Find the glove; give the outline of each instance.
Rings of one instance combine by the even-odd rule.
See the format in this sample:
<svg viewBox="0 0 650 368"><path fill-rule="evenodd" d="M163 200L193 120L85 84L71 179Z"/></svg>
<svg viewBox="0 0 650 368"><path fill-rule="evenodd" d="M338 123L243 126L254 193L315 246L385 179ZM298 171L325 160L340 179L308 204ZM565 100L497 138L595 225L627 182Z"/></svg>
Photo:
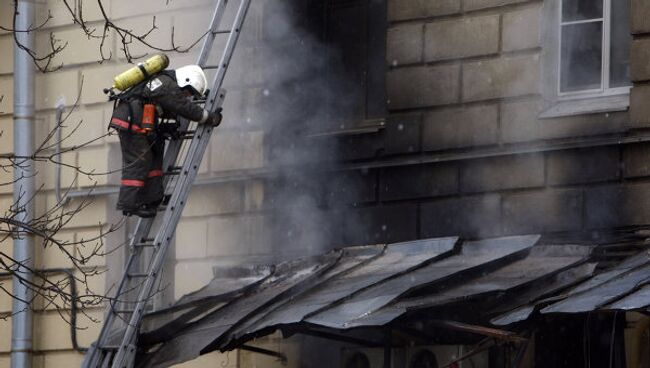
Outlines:
<svg viewBox="0 0 650 368"><path fill-rule="evenodd" d="M218 127L222 120L222 113L221 115L222 108L218 108L215 112L209 114L206 124L212 125L214 127Z"/></svg>

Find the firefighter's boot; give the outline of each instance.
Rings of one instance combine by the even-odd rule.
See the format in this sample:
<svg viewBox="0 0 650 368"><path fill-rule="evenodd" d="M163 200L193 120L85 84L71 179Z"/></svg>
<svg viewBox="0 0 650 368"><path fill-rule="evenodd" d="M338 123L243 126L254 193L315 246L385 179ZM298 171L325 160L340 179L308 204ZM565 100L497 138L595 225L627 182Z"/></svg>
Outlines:
<svg viewBox="0 0 650 368"><path fill-rule="evenodd" d="M128 217L131 216L135 216L143 218L152 218L156 216L157 211L155 207L151 207L143 205L138 208L134 209L126 209L122 211L123 215Z"/></svg>

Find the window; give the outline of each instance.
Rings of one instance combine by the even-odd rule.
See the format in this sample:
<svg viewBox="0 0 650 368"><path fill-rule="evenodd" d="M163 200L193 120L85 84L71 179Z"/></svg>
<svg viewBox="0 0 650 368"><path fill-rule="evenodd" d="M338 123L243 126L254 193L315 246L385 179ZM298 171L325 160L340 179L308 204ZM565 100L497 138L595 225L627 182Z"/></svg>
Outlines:
<svg viewBox="0 0 650 368"><path fill-rule="evenodd" d="M553 88L547 88L546 97L554 102L542 115L559 116L593 112L621 110L627 108L629 101L630 78L629 71L629 56L631 39L629 23L630 0L556 0L553 6L557 22L550 22L556 28L549 32L556 45L545 43L545 47L551 48L554 52L547 53L554 55L552 62Z"/></svg>
<svg viewBox="0 0 650 368"><path fill-rule="evenodd" d="M569 94L577 92L592 93L601 93L606 92L629 85L629 58L630 34L627 20L629 16L629 1L611 0L562 0L561 5L560 44L560 67L559 90L560 94Z"/></svg>
<svg viewBox="0 0 650 368"><path fill-rule="evenodd" d="M328 61L319 72L327 84L321 102L329 112L329 117L319 128L319 132L343 133L347 130L376 123L386 117L385 79L385 44L387 24L386 15L387 9L386 0L295 0L302 4L306 2L310 21L307 26L322 44L323 57Z"/></svg>
<svg viewBox="0 0 650 368"><path fill-rule="evenodd" d="M325 33L326 41L331 47L331 51L337 54L344 69L341 75L345 75L348 84L339 87L337 94L345 93L347 106L337 106L336 108L342 115L334 118L353 126L358 124L365 120L383 118L385 114L385 64L386 6L385 1L357 0L326 0L326 26ZM336 79L336 74L342 71L334 69L329 72L333 73L332 79Z"/></svg>

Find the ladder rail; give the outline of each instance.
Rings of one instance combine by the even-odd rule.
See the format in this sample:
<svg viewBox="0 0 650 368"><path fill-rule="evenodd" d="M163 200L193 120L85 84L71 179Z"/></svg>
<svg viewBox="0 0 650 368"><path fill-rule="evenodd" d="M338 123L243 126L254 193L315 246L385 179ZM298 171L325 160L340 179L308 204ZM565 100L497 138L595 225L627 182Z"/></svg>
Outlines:
<svg viewBox="0 0 650 368"><path fill-rule="evenodd" d="M128 275L130 268L140 261L143 252L142 247L136 246L149 236L154 223L154 219L141 219L137 222L135 234L130 240L129 247L131 251L125 272L121 279L114 298L110 300L105 313L104 322L97 341L92 345L84 360L83 367L89 367L108 366L113 359L113 366L120 366L118 362L124 359L124 343L117 352L107 347L108 340L118 317L118 303L126 302L119 299L124 295L130 280ZM212 17L210 29L203 42L197 62L198 66L205 67L217 35L223 33L219 28L227 6L228 0L217 0ZM184 141L180 139L171 141L165 151L163 168L166 169L175 165L182 150ZM138 295L138 300L134 301L144 306L150 297L151 291L144 293L145 289L151 289L154 283L148 281L149 277L139 285L141 291ZM242 3L246 3L244 13L241 5L233 28L237 28L236 34L239 34L250 0L243 0ZM136 320L139 325L144 307L135 307L126 329L132 326L131 321ZM212 98L205 103L210 110L216 108L215 97L222 84L219 81L218 88L213 89L210 94ZM152 255L152 261L158 258L164 259L168 244L161 254L157 241L154 240L154 251ZM232 31L225 48L232 54L237 38L232 38ZM180 215L174 222L161 225L158 230L158 234L166 226L174 225L171 235L175 230ZM147 273L154 277L154 281L158 274L151 263ZM189 122L182 118L180 132L186 132ZM169 185L173 178L166 176L163 184L165 188ZM192 141L193 142L200 138L201 131L197 130ZM204 139L205 145L201 151L201 157L207 146L208 139ZM211 127L201 134L210 134L213 128ZM179 181L174 186L173 192L177 191ZM167 207L165 214L169 213L171 206ZM146 294L146 298L141 298L141 294ZM135 311L139 311L139 316L135 316ZM188 162L187 154L184 162ZM163 263L159 262L157 269ZM125 317L119 316L122 321ZM129 336L132 340L134 334ZM229 62L231 54L227 59ZM223 102L218 102L219 106Z"/></svg>
<svg viewBox="0 0 650 368"><path fill-rule="evenodd" d="M191 187L198 173L200 164L207 148L213 127L208 125L201 125L196 128L195 136L191 142L172 194L154 242L155 251L145 278L141 286L139 295L119 348L112 364L112 368L121 368L125 366L124 362L132 362L138 332L146 304L152 295L153 288L158 277L176 228L188 199ZM221 58L219 68L213 82L213 86L206 104L206 109L213 112L223 104L224 94L222 85L246 16L250 6L250 0L241 0L227 43ZM217 7L212 21L220 21L224 8ZM203 47L201 57L209 52L210 48ZM204 46L210 40L206 39ZM202 61L208 60L206 56Z"/></svg>
<svg viewBox="0 0 650 368"><path fill-rule="evenodd" d="M218 29L225 13L225 8L228 0L218 0L211 22L211 26L208 34L203 42L197 63L199 66L204 67L209 57L214 42L219 31Z"/></svg>
<svg viewBox="0 0 650 368"><path fill-rule="evenodd" d="M96 341L89 349L84 360L83 367L96 367L101 359L101 349L106 345L114 319L116 316L114 312L117 302L123 293L123 289L125 288L127 281L126 275L123 275L117 288L115 297L110 299L106 310L104 314L104 320L102 328ZM126 264L126 269L130 268L135 259L131 254Z"/></svg>
<svg viewBox="0 0 650 368"><path fill-rule="evenodd" d="M124 290L128 284L129 278L127 275L128 270L133 266L141 251L136 249L135 245L143 239L147 237L153 225L153 219L147 218L140 218L137 222L135 235L129 240L129 246L131 253L125 267L126 272L123 275L117 288L115 297L110 300L104 315L104 320L102 329L93 349L93 348L87 353L89 362L94 362L98 357L99 350L103 348L106 344L112 328L114 321L117 316L114 312L116 308L116 304L120 302L120 298L125 294ZM171 141L167 148L163 161L163 168L173 166L182 147L182 140ZM180 130L186 130L189 123L182 120ZM166 187L172 179L168 177L164 178L163 186ZM92 363L88 366L92 367L97 365Z"/></svg>
<svg viewBox="0 0 650 368"><path fill-rule="evenodd" d="M240 6L236 15L224 51L220 60L218 69L213 81L213 86L219 86L213 91L211 91L208 101L210 103L214 103L214 99L220 91L224 81L226 73L233 55L235 47L239 38L243 24L250 6L250 0L241 0Z"/></svg>

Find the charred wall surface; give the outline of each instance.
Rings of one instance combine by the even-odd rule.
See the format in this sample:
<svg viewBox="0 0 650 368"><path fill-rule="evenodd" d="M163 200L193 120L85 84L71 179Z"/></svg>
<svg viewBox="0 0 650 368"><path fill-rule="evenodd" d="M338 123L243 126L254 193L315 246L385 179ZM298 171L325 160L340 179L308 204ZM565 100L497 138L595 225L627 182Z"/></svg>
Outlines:
<svg viewBox="0 0 650 368"><path fill-rule="evenodd" d="M265 2L256 42L267 50L254 72L260 75L255 105L250 98L241 104L259 125L263 153L259 164L271 172L259 178L260 200L251 211L258 215L263 241L255 245L257 253L270 252L281 258L320 252L335 246L387 242L447 235L460 235L471 238L530 233L586 232L646 224L650 219L650 204L645 130L650 121L646 100L648 73L644 21L647 4L632 0L628 33L633 35L630 58L625 52L621 62L630 66L628 78L635 84L630 93L621 95L624 104L612 105L595 101L591 107L564 112L553 107L556 98L548 95L548 81L558 77L552 72L558 36L552 31L560 21L552 16L560 0L526 1L451 0L432 2L390 0L385 2L363 1L325 1L291 2L279 11L274 1Z"/></svg>
<svg viewBox="0 0 650 368"><path fill-rule="evenodd" d="M628 0L631 7L627 33L633 38L629 60L632 91L613 104L594 104L566 113L552 113L554 99L548 95L557 36L552 30L560 23L554 16L559 0L255 0L226 80L228 92L224 108L224 122L214 135L176 233L176 246L165 272L169 302L203 286L213 278L213 266L276 262L324 252L331 247L453 235L471 238L530 233L584 232L589 233L650 223L650 175L648 133L650 121L650 4L645 0ZM71 119L87 123L62 146L68 148L103 134L112 109L101 90L126 66L115 34L105 46L115 58L98 64L98 40L85 37L58 2L51 3L54 18L39 35L45 41L51 31L71 45L55 59L65 66L56 72L36 77L40 140L54 123L56 100L63 95L70 109L79 94L80 106ZM150 28L154 11L158 30L151 35L155 44L167 48L173 28L177 45L189 45L205 33L213 1L140 1L140 7L127 0L106 0L108 15L121 26L143 32ZM100 190L89 207L68 226L65 236L76 240L96 236L102 224L120 222L110 189L119 185L119 173L76 176L63 167L64 186L83 193L96 185ZM63 155L62 162L96 172L112 172L118 162L119 145L113 135ZM0 31L0 47L7 51L0 66L0 89L6 97L0 103L0 153L12 152L12 35ZM76 366L81 357L57 334L43 334L34 346L45 366ZM104 293L121 275L126 248L93 265L111 270L97 279L94 293ZM51 309L38 307L37 325L52 331L69 331L69 326ZM40 268L70 267L68 258L49 250L36 256ZM47 191L41 202L51 204L54 186L52 167L40 167L39 183ZM80 344L87 346L93 341L100 325L85 320ZM173 68L196 61L197 50L171 55ZM0 24L11 25L11 2L0 2ZM0 336L0 368L8 364L9 340ZM102 25L100 12L89 2L84 14L96 25ZM112 250L130 236L127 228L107 241ZM10 206L12 195L7 186L0 188L0 203ZM136 43L131 51L139 56L157 51ZM1 298L0 313L10 312L10 298ZM87 312L101 320L102 309ZM11 249L11 242L4 242L0 248ZM308 347L295 354L310 355ZM10 318L0 322L7 329Z"/></svg>
<svg viewBox="0 0 650 368"><path fill-rule="evenodd" d="M552 1L491 1L485 0L430 2L393 0L388 2L388 19L386 61L387 120L385 126L377 132L338 138L341 160L360 170L346 170L331 176L326 183L327 210L341 213L337 218L335 243L349 244L391 241L448 235L479 237L532 233L586 232L646 224L650 221L650 202L647 159L648 143L630 143L645 140L644 131L650 121L647 101L649 97L645 32L649 31L647 17L650 6L642 1L631 1L631 33L635 35L632 45L631 77L634 82L628 111L627 107L544 116L549 107L544 90L546 54L554 47L546 32L555 23L547 17ZM638 137L629 140L614 137Z"/></svg>

